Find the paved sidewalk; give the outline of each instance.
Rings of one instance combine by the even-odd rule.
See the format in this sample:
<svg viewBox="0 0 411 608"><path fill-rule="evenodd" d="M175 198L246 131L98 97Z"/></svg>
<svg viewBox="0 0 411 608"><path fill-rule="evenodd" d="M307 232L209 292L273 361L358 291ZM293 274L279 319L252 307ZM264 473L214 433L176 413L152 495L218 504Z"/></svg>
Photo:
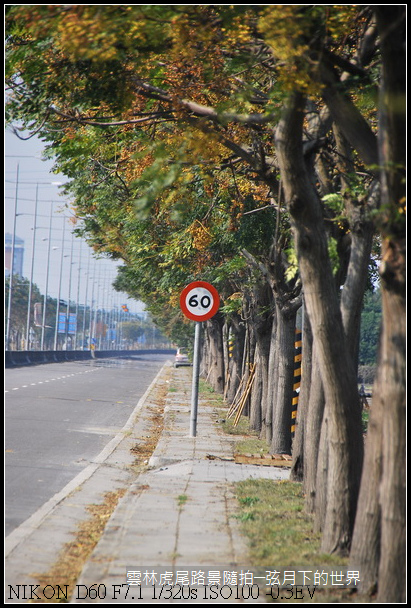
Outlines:
<svg viewBox="0 0 411 608"><path fill-rule="evenodd" d="M213 580L223 584L224 571L238 573L238 577L249 568L245 541L239 532L237 520L233 516L237 505L232 490L232 482L251 477L281 479L289 478L289 469L236 464L231 460L236 440L222 433L217 422L219 414L213 406L205 405L200 396L198 411L197 437L189 437L190 422L191 368L173 369L171 384L174 391L168 393L164 416L164 430L149 463L152 468L137 478L124 496L110 520L102 537L78 581L80 598L92 585L107 594L105 598L96 598L94 602L132 601L180 603L184 600L204 600L204 592L195 591L195 575L203 572L205 585ZM175 583L172 592L169 586L160 599L160 575L173 572L170 582ZM187 574L186 582L190 583L185 596L180 593L178 583ZM125 585L132 580L148 584L140 588ZM223 596L208 598L221 603L230 592L226 589ZM84 603L94 601L89 599L73 599L71 603ZM239 601L232 594L228 601Z"/></svg>
<svg viewBox="0 0 411 608"><path fill-rule="evenodd" d="M242 602L228 586L220 593L227 572L241 574L249 569L245 540L239 533L238 523L234 516L236 503L232 490L232 482L252 477L261 478L288 479L290 469L237 464L231 460L237 438L223 434L217 420L221 412L200 398L198 410L197 437L189 437L192 368L174 368L167 362L138 406L133 419L98 461L94 463L66 489L64 496L56 496L52 505L45 505L44 512L40 512L6 540L6 603L28 603L32 586L39 582L38 574L47 573L66 543L73 540L78 524L90 517L86 506L101 502L104 493L126 490L110 518L100 539L79 577L71 603L172 603ZM150 413L154 390L168 388L161 436L144 472L137 475L133 469L134 458L132 448L145 441L151 425ZM219 583L219 595L203 596L213 590L203 585ZM204 572L204 579L197 589L194 576ZM12 592L7 594L10 586L20 591L20 602ZM161 587L160 583L166 581L175 585ZM190 583L180 589L178 583ZM160 575L171 576L160 581ZM186 572L188 579L181 578Z"/></svg>

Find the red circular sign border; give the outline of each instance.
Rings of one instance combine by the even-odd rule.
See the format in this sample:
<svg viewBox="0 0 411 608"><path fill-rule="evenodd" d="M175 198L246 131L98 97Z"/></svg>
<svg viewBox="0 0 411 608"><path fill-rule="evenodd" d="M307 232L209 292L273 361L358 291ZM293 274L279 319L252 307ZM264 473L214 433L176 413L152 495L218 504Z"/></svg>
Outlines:
<svg viewBox="0 0 411 608"><path fill-rule="evenodd" d="M185 287L181 293L180 298L180 306L182 311L185 316L191 320L197 321L199 322L203 321L208 320L214 316L217 312L219 308L220 302L219 295L215 287L208 283L203 281L194 281ZM213 297L213 305L211 309L204 315L198 316L191 313L186 306L185 301L187 295L190 290L197 288L195 287L199 287L209 290Z"/></svg>

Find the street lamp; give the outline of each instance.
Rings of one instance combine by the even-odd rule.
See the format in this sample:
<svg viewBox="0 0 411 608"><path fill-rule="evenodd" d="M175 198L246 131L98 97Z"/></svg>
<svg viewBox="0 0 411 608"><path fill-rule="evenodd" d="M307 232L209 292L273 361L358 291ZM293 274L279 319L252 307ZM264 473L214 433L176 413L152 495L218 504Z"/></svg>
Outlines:
<svg viewBox="0 0 411 608"><path fill-rule="evenodd" d="M65 339L66 345L66 350L68 350L68 338L69 330L70 308L71 288L72 276L73 256L74 234L73 232L72 234L71 250L70 259L70 264L69 281L68 304L67 308L66 321Z"/></svg>
<svg viewBox="0 0 411 608"><path fill-rule="evenodd" d="M28 301L27 317L26 340L26 349L30 351L30 320L31 304L32 290L33 280L34 264L35 250L36 228L37 218L38 196L38 183L36 186L35 210L34 217L33 238L32 245L32 250L31 269L29 290Z"/></svg>
<svg viewBox="0 0 411 608"><path fill-rule="evenodd" d="M19 165L17 165L16 184L15 194L14 211L14 221L12 239L11 257L10 264L9 288L8 309L7 315L6 338L6 349L9 350L10 346L10 337L11 315L12 299L13 283L14 261L15 235L16 230L17 208L18 195L19 175Z"/></svg>
<svg viewBox="0 0 411 608"><path fill-rule="evenodd" d="M76 310L76 330L74 344L74 348L77 349L77 322L79 309L80 287L80 276L82 268L81 267L81 258L83 239L80 240L79 260L78 265L77 286ZM85 313L85 311L84 310L83 313L83 317Z"/></svg>
<svg viewBox="0 0 411 608"><path fill-rule="evenodd" d="M60 261L60 268L59 283L57 303L56 312L56 323L55 327L54 348L55 352L57 350L58 340L59 317L60 311L61 286L62 284L62 274L64 254L65 227L65 219L63 216L63 228L62 245Z"/></svg>
<svg viewBox="0 0 411 608"><path fill-rule="evenodd" d="M87 278L86 281L85 299L84 303L83 324L83 349L84 347L85 340L86 330L85 332L86 326L86 313L87 307L88 289L88 285L90 277L89 275L90 261L91 254L89 250L89 254L87 262L87 270L85 274ZM90 346L90 334L89 336L89 348ZM91 316L91 305L90 307L90 311L89 312Z"/></svg>
<svg viewBox="0 0 411 608"><path fill-rule="evenodd" d="M46 317L47 297L48 289L49 267L50 257L51 235L52 221L53 207L53 203L52 201L50 210L49 231L48 246L47 257L46 280L43 309L42 325L41 340L41 345L40 350L44 350L44 345L45 325Z"/></svg>

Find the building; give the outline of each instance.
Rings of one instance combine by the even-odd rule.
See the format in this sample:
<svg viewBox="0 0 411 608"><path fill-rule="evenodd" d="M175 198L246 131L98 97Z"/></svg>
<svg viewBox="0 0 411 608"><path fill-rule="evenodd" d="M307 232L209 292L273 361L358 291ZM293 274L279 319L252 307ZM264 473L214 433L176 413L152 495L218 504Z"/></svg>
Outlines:
<svg viewBox="0 0 411 608"><path fill-rule="evenodd" d="M16 275L23 276L23 269L24 247L24 240L16 236L15 235L14 250L14 257L13 274ZM5 276L8 277L10 276L11 267L12 251L12 242L13 236L9 233L5 233Z"/></svg>

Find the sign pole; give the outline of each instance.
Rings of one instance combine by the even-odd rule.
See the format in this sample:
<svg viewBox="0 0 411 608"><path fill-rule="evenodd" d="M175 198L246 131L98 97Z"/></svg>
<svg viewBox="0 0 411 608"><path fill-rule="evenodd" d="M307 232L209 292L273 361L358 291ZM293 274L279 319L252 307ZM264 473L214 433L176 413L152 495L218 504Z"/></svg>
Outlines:
<svg viewBox="0 0 411 608"><path fill-rule="evenodd" d="M201 337L201 322L196 322L195 329L194 351L193 362L192 394L191 399L190 435L190 437L196 437L197 418L198 404L199 382L200 353Z"/></svg>
<svg viewBox="0 0 411 608"><path fill-rule="evenodd" d="M196 321L193 363L192 396L191 401L190 432L190 437L196 437L199 383L200 351L201 323L211 318L218 312L220 300L217 290L209 283L202 281L194 281L185 287L180 295L180 306L183 313L187 318Z"/></svg>

